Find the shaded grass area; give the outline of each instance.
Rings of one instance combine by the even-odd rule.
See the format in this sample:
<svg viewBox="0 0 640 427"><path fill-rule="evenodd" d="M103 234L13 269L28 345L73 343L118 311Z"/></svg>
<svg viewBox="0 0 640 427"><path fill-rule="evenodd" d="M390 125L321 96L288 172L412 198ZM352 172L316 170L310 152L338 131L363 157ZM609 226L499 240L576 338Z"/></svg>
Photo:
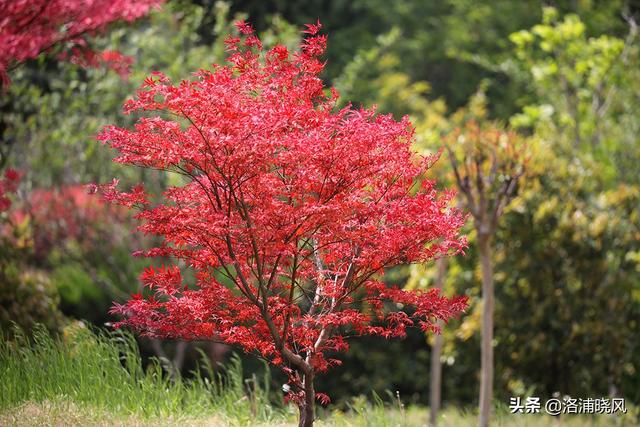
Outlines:
<svg viewBox="0 0 640 427"><path fill-rule="evenodd" d="M247 388L239 359L232 359L224 374L215 374L204 358L200 369L188 380L168 378L158 360L152 360L147 369L143 368L137 344L131 335L119 332L91 331L81 325L66 330L63 336L54 338L43 329L37 329L29 339L18 330L11 339L0 337L0 426L63 426L72 425L95 426L271 426L294 426L297 414L295 408L269 400L268 379L252 378ZM347 410L320 410L318 426L390 427L399 426L424 426L428 418L428 410L420 407L404 407L399 398L385 401L374 395L372 400L361 397L352 399ZM512 415L499 407L493 425L502 427L573 426L638 426L637 418L630 412L625 416L567 416L556 418L539 415ZM471 426L476 425L476 414L449 408L441 413L438 425L442 427Z"/></svg>

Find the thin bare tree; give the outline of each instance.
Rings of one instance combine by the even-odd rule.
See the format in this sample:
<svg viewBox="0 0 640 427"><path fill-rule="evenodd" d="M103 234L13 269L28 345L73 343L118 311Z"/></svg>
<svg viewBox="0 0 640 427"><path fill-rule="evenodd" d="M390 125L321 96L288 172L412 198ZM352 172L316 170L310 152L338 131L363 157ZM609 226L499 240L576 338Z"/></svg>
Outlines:
<svg viewBox="0 0 640 427"><path fill-rule="evenodd" d="M446 146L455 180L460 193L460 197L467 211L471 214L476 234L476 243L480 260L482 283L481 370L479 409L479 427L488 427L490 420L493 389L494 366L493 347L494 287L492 253L492 241L505 208L517 193L518 183L524 172L528 158L526 139L493 123L488 123L482 126L476 121L470 120L461 128L452 133Z"/></svg>

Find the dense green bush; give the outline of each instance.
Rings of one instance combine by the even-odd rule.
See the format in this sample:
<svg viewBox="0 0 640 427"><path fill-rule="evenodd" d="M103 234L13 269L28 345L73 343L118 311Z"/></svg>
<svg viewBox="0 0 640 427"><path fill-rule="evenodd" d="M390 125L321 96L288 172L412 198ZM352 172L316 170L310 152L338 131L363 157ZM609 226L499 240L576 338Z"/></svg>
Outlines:
<svg viewBox="0 0 640 427"><path fill-rule="evenodd" d="M19 270L18 266L13 265L0 271L0 331L8 335L11 334L11 328L13 324L19 325L27 332L31 331L37 323L42 324L48 331L59 331L64 322L64 317L59 310L60 299L57 290L44 273L34 270Z"/></svg>

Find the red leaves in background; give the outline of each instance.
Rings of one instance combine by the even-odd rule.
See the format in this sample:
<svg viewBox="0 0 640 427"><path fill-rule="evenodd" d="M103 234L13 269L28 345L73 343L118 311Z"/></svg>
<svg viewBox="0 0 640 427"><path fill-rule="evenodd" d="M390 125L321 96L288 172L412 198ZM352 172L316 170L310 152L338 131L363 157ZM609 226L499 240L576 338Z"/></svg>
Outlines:
<svg viewBox="0 0 640 427"><path fill-rule="evenodd" d="M164 0L0 0L0 79L5 86L9 83L7 71L10 66L34 58L60 44L69 44L74 46L70 55L65 54L64 58L89 66L104 64L114 69L122 75L128 74L128 66L132 59L112 52L95 53L87 47L85 36L90 36L105 30L108 25L116 21L131 22L149 13L151 9L159 6Z"/></svg>
<svg viewBox="0 0 640 427"><path fill-rule="evenodd" d="M117 238L120 233L114 233L114 227L121 226L130 222L128 211L118 206L110 206L99 198L89 194L84 186L74 185L61 187L56 189L35 189L29 193L27 199L10 212L10 218L13 224L18 224L28 218L33 231L33 242L36 257L45 257L54 248L59 248L66 242L73 241L87 250L99 245L103 248Z"/></svg>
<svg viewBox="0 0 640 427"><path fill-rule="evenodd" d="M96 68L104 66L116 72L124 79L128 77L130 73L130 67L134 61L133 57L124 55L117 51L108 50L100 52L95 52L85 48L74 47L68 52L63 52L57 57L63 61L68 61L85 68L91 67Z"/></svg>
<svg viewBox="0 0 640 427"><path fill-rule="evenodd" d="M0 178L0 213L7 211L11 205L11 201L8 196L11 194L16 192L20 179L20 173L13 169L9 168L4 171L4 177Z"/></svg>

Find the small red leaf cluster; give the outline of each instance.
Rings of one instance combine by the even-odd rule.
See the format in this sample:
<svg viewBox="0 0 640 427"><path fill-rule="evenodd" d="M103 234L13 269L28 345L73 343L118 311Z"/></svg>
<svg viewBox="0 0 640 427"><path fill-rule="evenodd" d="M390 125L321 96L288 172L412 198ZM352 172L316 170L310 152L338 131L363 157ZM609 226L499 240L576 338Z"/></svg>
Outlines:
<svg viewBox="0 0 640 427"><path fill-rule="evenodd" d="M140 186L123 194L112 185L104 187L105 197L119 204L139 208L140 231L163 237L163 243L143 255L170 257L195 271L194 280L185 282L178 267L148 268L141 277L148 290L112 311L125 317L120 323L148 336L197 340L218 339L268 359L289 373L294 399L303 399L301 376L323 371L340 362L325 357L326 352L347 350L346 336L371 334L386 337L403 337L408 326L433 331L436 318L446 320L465 309L466 298L445 298L436 291L412 292L386 286L380 279L385 269L402 264L423 262L460 252L467 243L458 233L465 217L451 207L452 192L439 192L425 174L435 158L419 158L409 149L415 133L407 117L397 122L391 115L377 115L373 110L336 107L337 91L325 89L319 75L324 65L319 58L326 48L327 38L318 34L319 24L309 25L299 51L290 51L282 45L265 50L248 23L237 23L239 35L227 37L228 64L196 72L195 78L175 84L158 72L147 78L135 98L125 103L125 112L140 115L133 129L107 126L98 138L118 151L115 162L166 171L180 176L183 183L151 197Z"/></svg>
<svg viewBox="0 0 640 427"><path fill-rule="evenodd" d="M62 52L57 58L63 61L68 61L84 68L98 68L102 66L116 72L121 78L126 79L130 73L130 68L134 61L133 57L125 55L117 51L107 50L99 52L86 48L86 46L74 46L68 51Z"/></svg>
<svg viewBox="0 0 640 427"><path fill-rule="evenodd" d="M11 205L11 201L8 195L15 193L18 187L20 179L20 173L10 167L4 171L4 175L0 179L0 213L7 211Z"/></svg>
<svg viewBox="0 0 640 427"><path fill-rule="evenodd" d="M0 0L0 80L4 85L8 84L7 70L11 65L35 58L39 55L62 43L74 44L71 54L63 57L85 65L106 64L121 74L125 74L131 59L111 52L96 53L87 47L85 36L91 36L102 31L110 24L116 21L131 22L149 13L151 9L160 5L164 0Z"/></svg>

